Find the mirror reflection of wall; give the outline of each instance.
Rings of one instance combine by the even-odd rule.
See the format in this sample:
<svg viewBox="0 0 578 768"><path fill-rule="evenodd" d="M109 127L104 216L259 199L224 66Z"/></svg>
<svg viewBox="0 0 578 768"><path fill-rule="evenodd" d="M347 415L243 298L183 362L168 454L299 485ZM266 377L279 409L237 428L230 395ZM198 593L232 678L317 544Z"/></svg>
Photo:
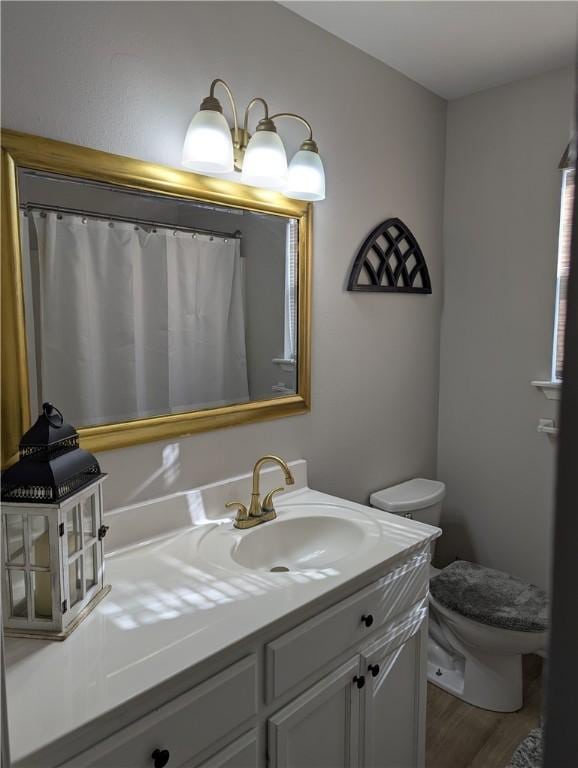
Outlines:
<svg viewBox="0 0 578 768"><path fill-rule="evenodd" d="M19 175L20 213L32 415L46 399L59 404L75 426L97 425L282 396L296 393L297 263L298 226L295 219L144 193L21 169Z"/></svg>

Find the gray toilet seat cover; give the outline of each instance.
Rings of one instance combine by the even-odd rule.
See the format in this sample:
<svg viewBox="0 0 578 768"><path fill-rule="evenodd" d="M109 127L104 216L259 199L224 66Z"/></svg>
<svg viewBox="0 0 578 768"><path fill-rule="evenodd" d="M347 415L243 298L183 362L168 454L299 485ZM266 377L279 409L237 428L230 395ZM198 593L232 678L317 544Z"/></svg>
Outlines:
<svg viewBox="0 0 578 768"><path fill-rule="evenodd" d="M475 621L491 626L504 629L527 632L541 632L546 630L548 619L548 598L545 592L533 585L503 572L465 561L457 560L446 567L430 581L430 590L433 598L445 607Z"/></svg>

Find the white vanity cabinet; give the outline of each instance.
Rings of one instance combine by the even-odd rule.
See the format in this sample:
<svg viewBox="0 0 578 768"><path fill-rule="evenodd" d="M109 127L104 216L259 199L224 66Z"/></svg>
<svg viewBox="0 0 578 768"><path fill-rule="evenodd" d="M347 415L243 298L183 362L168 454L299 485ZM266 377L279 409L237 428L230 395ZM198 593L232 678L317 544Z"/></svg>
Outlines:
<svg viewBox="0 0 578 768"><path fill-rule="evenodd" d="M362 652L362 669L365 679L362 713L361 761L364 768L407 768L424 765L424 743L426 700L427 628L427 609L424 605L405 620L398 622L388 633Z"/></svg>
<svg viewBox="0 0 578 768"><path fill-rule="evenodd" d="M427 608L423 602L398 620L392 621L378 638L270 718L268 722L269 768L417 768L424 763L423 739L425 722L425 659L427 623Z"/></svg>
<svg viewBox="0 0 578 768"><path fill-rule="evenodd" d="M289 616L281 625L273 625L241 647L224 669L193 687L64 763L58 761L21 763L15 768L47 768L58 764L63 768L268 768L423 768L424 760L427 606L429 566L429 550L425 548L359 588L336 602L306 611L294 623ZM214 657L212 669L218 669L218 657Z"/></svg>

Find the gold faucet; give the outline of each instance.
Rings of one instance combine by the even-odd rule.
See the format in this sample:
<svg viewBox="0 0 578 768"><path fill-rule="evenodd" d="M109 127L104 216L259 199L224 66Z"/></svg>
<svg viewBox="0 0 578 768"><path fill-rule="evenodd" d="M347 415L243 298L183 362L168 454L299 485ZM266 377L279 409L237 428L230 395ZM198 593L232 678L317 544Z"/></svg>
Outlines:
<svg viewBox="0 0 578 768"><path fill-rule="evenodd" d="M279 457L272 455L265 455L256 462L253 469L252 491L249 509L239 501L227 502L226 509L237 508L238 512L234 521L234 527L241 529L249 528L276 518L276 513L274 508L273 499L274 494L283 491L284 487L275 488L267 494L261 504L259 484L261 467L267 463L277 463L284 472L286 485L294 485L294 478L286 462Z"/></svg>

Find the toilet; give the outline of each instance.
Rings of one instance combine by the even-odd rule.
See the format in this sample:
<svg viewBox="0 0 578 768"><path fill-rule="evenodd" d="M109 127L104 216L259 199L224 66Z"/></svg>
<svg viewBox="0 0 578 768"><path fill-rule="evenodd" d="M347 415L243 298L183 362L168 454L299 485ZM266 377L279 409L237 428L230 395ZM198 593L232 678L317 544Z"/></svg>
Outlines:
<svg viewBox="0 0 578 768"><path fill-rule="evenodd" d="M440 571L430 565L430 607L428 653L428 679L437 686L475 706L496 712L511 712L520 709L523 703L522 655L545 650L548 613L548 596L537 587L500 571L465 561L457 560ZM376 508L438 527L446 488L442 482L418 478L372 493L369 503ZM431 554L433 559L435 542Z"/></svg>

